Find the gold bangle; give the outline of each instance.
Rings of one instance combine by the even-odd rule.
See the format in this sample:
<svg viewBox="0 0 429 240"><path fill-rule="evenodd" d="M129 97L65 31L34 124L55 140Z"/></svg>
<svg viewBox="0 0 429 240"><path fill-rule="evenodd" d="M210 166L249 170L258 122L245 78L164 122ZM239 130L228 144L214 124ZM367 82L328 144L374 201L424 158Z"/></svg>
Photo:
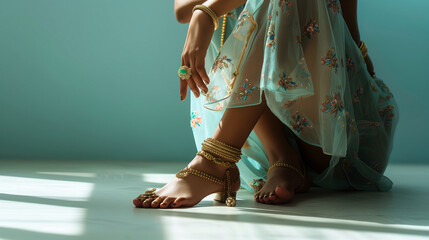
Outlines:
<svg viewBox="0 0 429 240"><path fill-rule="evenodd" d="M214 11L208 7L204 5L195 5L193 9L193 13L196 10L201 10L210 16L214 25L214 30L216 30L219 26L218 18Z"/></svg>
<svg viewBox="0 0 429 240"><path fill-rule="evenodd" d="M359 45L359 48L363 57L363 58L367 57L368 53L367 47L365 43L366 42L361 41Z"/></svg>

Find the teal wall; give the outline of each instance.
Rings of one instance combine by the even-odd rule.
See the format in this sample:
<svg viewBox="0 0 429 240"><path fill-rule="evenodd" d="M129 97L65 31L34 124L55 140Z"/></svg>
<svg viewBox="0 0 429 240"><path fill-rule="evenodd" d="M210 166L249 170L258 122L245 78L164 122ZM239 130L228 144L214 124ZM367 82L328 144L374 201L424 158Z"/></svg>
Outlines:
<svg viewBox="0 0 429 240"><path fill-rule="evenodd" d="M70 159L147 160L186 161L194 156L195 148L189 123L189 100L180 103L176 70L180 64L180 55L184 42L187 26L176 23L173 12L173 1L96 0L0 0L0 159ZM428 162L429 149L425 142L428 131L429 110L425 98L428 91L426 58L429 54L427 43L429 39L428 17L429 1L366 0L359 2L359 17L362 36L366 41L375 64L378 76L384 79L396 97L401 111L400 120L395 138L395 148L392 155L392 162Z"/></svg>

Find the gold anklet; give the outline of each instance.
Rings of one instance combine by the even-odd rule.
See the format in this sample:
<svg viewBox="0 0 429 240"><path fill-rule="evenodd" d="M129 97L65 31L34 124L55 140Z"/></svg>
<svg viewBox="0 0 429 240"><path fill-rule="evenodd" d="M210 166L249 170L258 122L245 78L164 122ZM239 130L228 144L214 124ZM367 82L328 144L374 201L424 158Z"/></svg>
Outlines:
<svg viewBox="0 0 429 240"><path fill-rule="evenodd" d="M210 142L214 143L218 145L221 145L232 151L236 152L241 154L241 149L234 147L218 140L211 138L209 138L205 139Z"/></svg>
<svg viewBox="0 0 429 240"><path fill-rule="evenodd" d="M235 163L222 160L221 158L217 158L215 157L211 154L203 150L200 151L196 154L200 156L201 156L207 159L208 160L212 161L217 164L219 164L225 166L229 168L233 168L236 167Z"/></svg>
<svg viewBox="0 0 429 240"><path fill-rule="evenodd" d="M273 168L278 167L284 167L289 168L295 171L304 179L305 179L305 172L304 170L304 174L295 167L290 165L290 164L282 162L279 162L274 164L268 169L267 174L268 175Z"/></svg>
<svg viewBox="0 0 429 240"><path fill-rule="evenodd" d="M222 152L226 154L239 155L241 155L241 151L237 151L231 150L221 145L217 145L209 141L206 141L202 142L202 145L205 146L217 149L217 150Z"/></svg>
<svg viewBox="0 0 429 240"><path fill-rule="evenodd" d="M209 153L216 155L219 157L220 157L235 163L236 162L238 162L241 158L242 157L237 155L235 156L231 156L230 154L226 154L222 152L216 151L218 150L211 147L208 147L203 145L201 149L201 150L206 152Z"/></svg>
<svg viewBox="0 0 429 240"><path fill-rule="evenodd" d="M202 150L208 153L213 154L225 159L229 160L233 162L238 162L241 158L241 150L237 148L231 146L217 140L210 138L206 138L202 143Z"/></svg>
<svg viewBox="0 0 429 240"><path fill-rule="evenodd" d="M178 172L176 175L177 178L184 178L188 176L190 175L188 174L192 174L205 179L219 184L224 185L224 180L216 177L204 172L200 171L196 169L190 168L185 168Z"/></svg>

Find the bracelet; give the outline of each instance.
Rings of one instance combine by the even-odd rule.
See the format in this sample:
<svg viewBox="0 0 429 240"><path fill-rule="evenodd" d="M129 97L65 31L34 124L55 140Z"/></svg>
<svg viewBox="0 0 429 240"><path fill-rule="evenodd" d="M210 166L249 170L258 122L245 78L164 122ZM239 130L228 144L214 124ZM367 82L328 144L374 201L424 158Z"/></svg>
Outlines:
<svg viewBox="0 0 429 240"><path fill-rule="evenodd" d="M193 9L193 13L196 10L201 10L210 16L214 25L214 29L216 30L219 26L218 18L214 11L208 7L204 5L195 5Z"/></svg>
<svg viewBox="0 0 429 240"><path fill-rule="evenodd" d="M367 50L368 52L366 44L362 41L361 41L359 45L359 48L362 54L363 58L367 57L368 53L367 54Z"/></svg>

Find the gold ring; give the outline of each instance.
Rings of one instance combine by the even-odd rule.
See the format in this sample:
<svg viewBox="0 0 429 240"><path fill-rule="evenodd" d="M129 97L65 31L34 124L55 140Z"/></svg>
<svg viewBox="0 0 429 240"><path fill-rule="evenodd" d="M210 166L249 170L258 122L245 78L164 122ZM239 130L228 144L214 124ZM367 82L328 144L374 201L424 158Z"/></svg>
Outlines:
<svg viewBox="0 0 429 240"><path fill-rule="evenodd" d="M184 65L180 67L178 71L179 78L182 80L186 80L189 79L192 74L191 68L187 66Z"/></svg>

